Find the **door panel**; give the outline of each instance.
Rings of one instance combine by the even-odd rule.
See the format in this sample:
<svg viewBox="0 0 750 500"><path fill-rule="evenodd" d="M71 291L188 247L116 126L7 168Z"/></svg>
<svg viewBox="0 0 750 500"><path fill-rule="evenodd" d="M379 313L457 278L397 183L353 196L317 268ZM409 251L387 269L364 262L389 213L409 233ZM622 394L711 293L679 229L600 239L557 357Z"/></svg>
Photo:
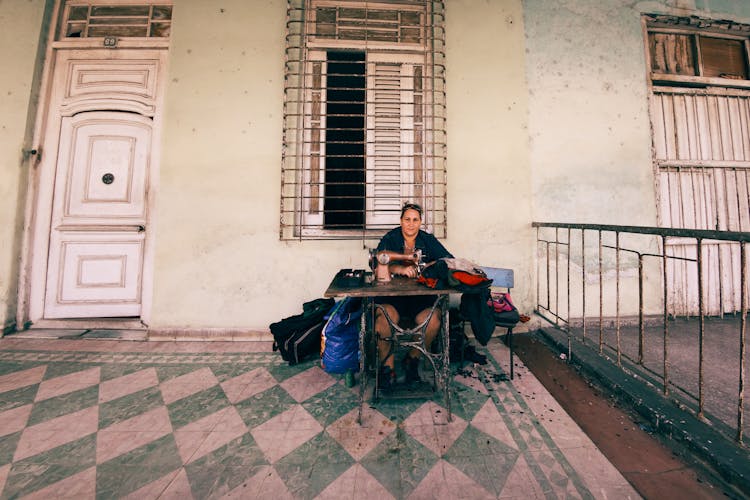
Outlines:
<svg viewBox="0 0 750 500"><path fill-rule="evenodd" d="M45 318L61 318L139 316L144 252L144 233L147 222L147 196L152 128L152 119L131 113L116 112L87 112L62 118L51 231L45 309Z"/></svg>
<svg viewBox="0 0 750 500"><path fill-rule="evenodd" d="M95 233L59 231L56 238L57 254L56 263L51 260L50 266L55 268L48 281L47 317L54 318L106 317L121 316L139 316L141 309L140 299L142 290L141 275L143 264L143 233L117 233L112 231Z"/></svg>

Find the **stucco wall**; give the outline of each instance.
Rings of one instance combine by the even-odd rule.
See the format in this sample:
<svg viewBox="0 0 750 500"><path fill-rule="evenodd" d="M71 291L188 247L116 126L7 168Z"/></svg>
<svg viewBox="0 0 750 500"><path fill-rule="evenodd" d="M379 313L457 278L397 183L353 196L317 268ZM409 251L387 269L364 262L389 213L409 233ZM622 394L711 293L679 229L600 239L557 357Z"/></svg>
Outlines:
<svg viewBox="0 0 750 500"><path fill-rule="evenodd" d="M35 72L39 67L36 61L45 4L44 0L0 2L0 58L3 69L0 73L0 324L5 330L14 324L16 312L17 291L25 196L28 174L29 162L24 161L23 149L30 146L30 126L33 122L35 109L31 101Z"/></svg>
<svg viewBox="0 0 750 500"><path fill-rule="evenodd" d="M158 194L154 302L150 324L153 328L246 327L266 331L269 323L301 309L302 302L320 296L337 269L344 267L365 267L366 254L361 242L323 241L279 242L279 201L282 130L285 1L277 0L264 2L226 1L219 5L198 0L184 0L175 5L160 181ZM455 253L491 265L516 266L522 277L519 294L528 296L531 266L528 257L530 245L528 225L530 204L525 135L526 101L523 72L523 30L520 2L451 1L447 2L449 183L449 237L445 244ZM487 44L502 48L487 60Z"/></svg>

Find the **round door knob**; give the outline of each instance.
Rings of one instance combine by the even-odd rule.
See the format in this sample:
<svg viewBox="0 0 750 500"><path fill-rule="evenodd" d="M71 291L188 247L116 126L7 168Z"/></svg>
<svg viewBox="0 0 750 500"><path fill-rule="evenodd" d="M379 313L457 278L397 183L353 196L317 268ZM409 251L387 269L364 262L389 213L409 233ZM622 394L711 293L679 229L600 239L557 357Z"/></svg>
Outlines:
<svg viewBox="0 0 750 500"><path fill-rule="evenodd" d="M107 185L112 184L114 180L114 175L110 173L107 173L102 176L102 182Z"/></svg>

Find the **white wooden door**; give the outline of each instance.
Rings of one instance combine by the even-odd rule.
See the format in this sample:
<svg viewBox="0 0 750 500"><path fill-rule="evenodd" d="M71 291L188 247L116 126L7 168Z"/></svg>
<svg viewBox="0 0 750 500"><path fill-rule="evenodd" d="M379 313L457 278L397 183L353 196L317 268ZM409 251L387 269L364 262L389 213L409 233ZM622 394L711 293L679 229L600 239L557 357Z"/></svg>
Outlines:
<svg viewBox="0 0 750 500"><path fill-rule="evenodd" d="M142 278L146 216L146 194L151 143L152 119L131 113L117 112L84 112L62 120L50 242L46 307L46 318L77 317L140 316Z"/></svg>
<svg viewBox="0 0 750 500"><path fill-rule="evenodd" d="M143 311L144 277L150 275L149 220L155 164L154 150L158 137L155 117L160 94L159 78L164 59L161 51L91 51L59 52L55 70L55 86L49 112L49 139L45 142L47 175L50 184L46 270L44 277L43 318L87 318L140 317ZM44 197L44 172L40 191Z"/></svg>

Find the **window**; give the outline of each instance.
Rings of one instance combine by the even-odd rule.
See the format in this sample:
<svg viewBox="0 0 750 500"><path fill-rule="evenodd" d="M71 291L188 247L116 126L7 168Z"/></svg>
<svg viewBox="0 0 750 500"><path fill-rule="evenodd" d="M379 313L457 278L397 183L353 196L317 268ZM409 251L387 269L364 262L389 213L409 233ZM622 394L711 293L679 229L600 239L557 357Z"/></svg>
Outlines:
<svg viewBox="0 0 750 500"><path fill-rule="evenodd" d="M110 37L137 38L168 38L171 30L172 7L168 2L152 3L148 1L139 3L128 4L124 3L109 4L78 0L69 0L63 4L61 20L58 32L58 39Z"/></svg>
<svg viewBox="0 0 750 500"><path fill-rule="evenodd" d="M445 237L445 218L445 107L443 2L430 0L370 1L336 0L289 0L285 96L285 119L281 209L281 239L341 239L379 238L385 230L398 224L401 206L408 201L420 203L425 209L425 226L438 236Z"/></svg>
<svg viewBox="0 0 750 500"><path fill-rule="evenodd" d="M682 18L654 15L646 16L648 31L648 43L652 80L657 85L707 86L705 85L748 87L748 72L748 26L725 21L717 21L695 18Z"/></svg>

